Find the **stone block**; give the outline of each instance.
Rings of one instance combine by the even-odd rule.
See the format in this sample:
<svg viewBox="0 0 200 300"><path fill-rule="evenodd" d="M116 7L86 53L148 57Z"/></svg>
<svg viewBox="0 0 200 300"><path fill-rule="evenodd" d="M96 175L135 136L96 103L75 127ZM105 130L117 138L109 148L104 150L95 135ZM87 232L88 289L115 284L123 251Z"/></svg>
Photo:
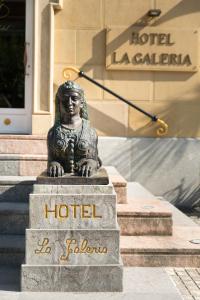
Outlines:
<svg viewBox="0 0 200 300"><path fill-rule="evenodd" d="M5 160L7 159L3 157L5 156L1 157L0 158L0 174L4 175L5 176L13 176L20 175L20 162L17 160Z"/></svg>
<svg viewBox="0 0 200 300"><path fill-rule="evenodd" d="M127 181L121 175L114 167L108 166L106 169L109 175L110 180L112 183L114 187L114 189L117 195L117 203L119 204L123 204L127 203Z"/></svg>
<svg viewBox="0 0 200 300"><path fill-rule="evenodd" d="M32 134L37 135L47 135L48 132L52 125L53 121L53 116L51 115L45 115L41 113L42 114L33 114L32 117ZM48 86L43 85L44 82L42 80L41 83L40 83L42 87L45 86L45 88L43 92L43 98L42 100L46 99L47 96L46 96L49 92L49 86L50 85L46 84ZM43 70L44 74L40 77L44 80L47 81L47 79L49 76L49 67L47 72L47 70ZM45 105L41 105L43 106L43 110L48 110L49 108L45 107ZM49 66L49 61L47 65L46 63L46 66ZM43 88L41 89L42 91L43 89ZM40 91L40 89L38 90ZM44 63L45 65L45 62ZM46 102L45 103L46 105Z"/></svg>
<svg viewBox="0 0 200 300"><path fill-rule="evenodd" d="M144 253L136 254L138 253L132 254L127 254L123 253L122 256L124 266L135 267L160 267L158 268L165 267L184 267L182 268L189 267L194 268L199 267L200 263L200 255L196 254L197 255L181 254L168 254L170 253L162 254L163 253L155 254Z"/></svg>
<svg viewBox="0 0 200 300"><path fill-rule="evenodd" d="M26 229L26 264L37 265L96 265L115 264L119 263L119 230L78 230L60 230Z"/></svg>
<svg viewBox="0 0 200 300"><path fill-rule="evenodd" d="M78 30L77 33L77 64L81 65L85 64L96 65L104 65L105 61L105 47L106 31L104 30Z"/></svg>
<svg viewBox="0 0 200 300"><path fill-rule="evenodd" d="M98 135L109 136L125 136L127 135L127 131L128 109L127 105L118 101L111 101L107 100L109 101L88 101L88 106L90 117L91 124L96 130L98 134Z"/></svg>
<svg viewBox="0 0 200 300"><path fill-rule="evenodd" d="M133 173L132 171L131 160L133 156L132 151L133 153L133 149L131 139L119 137L114 137L110 138L106 137L101 137L99 140L99 154L105 166L110 166L106 168L109 175L110 176L117 176L121 174L127 179L129 179L131 174ZM115 186L115 184L113 181L113 185ZM137 152L137 148L136 151L134 152ZM114 167L109 167L112 166Z"/></svg>
<svg viewBox="0 0 200 300"><path fill-rule="evenodd" d="M9 234L1 234L0 237L0 266L3 265L10 265L14 266L18 265L18 266L24 263L24 259L25 255L24 254L25 246L24 235L20 235L14 234L15 235Z"/></svg>
<svg viewBox="0 0 200 300"><path fill-rule="evenodd" d="M0 174L4 175L5 176L33 176L37 174L41 174L47 167L47 156L45 155L38 155L32 154L34 155L24 154L0 154Z"/></svg>
<svg viewBox="0 0 200 300"><path fill-rule="evenodd" d="M148 10L152 8L151 5L151 1L149 0L142 0L144 1L137 0L131 1L133 0L122 0L124 1L116 0L105 0L105 6L104 10L105 16L105 24L108 26L125 26L127 28L128 25L137 24L137 22L140 22L142 17L148 12Z"/></svg>
<svg viewBox="0 0 200 300"><path fill-rule="evenodd" d="M118 204L117 207L118 222L120 226L121 231L121 235L172 235L172 224L173 226L172 217L172 212L171 207L169 203L163 200L159 200L137 183L132 183L132 194L130 189L129 192L129 202L126 204Z"/></svg>
<svg viewBox="0 0 200 300"><path fill-rule="evenodd" d="M195 267L199 266L200 262L200 245L192 242L192 240L198 239L200 233L200 229L198 225L194 226L174 226L172 236L128 236L121 236L120 241L120 245L123 262L125 266L154 267Z"/></svg>
<svg viewBox="0 0 200 300"><path fill-rule="evenodd" d="M62 195L54 194L48 195L34 194L30 194L30 227L35 229L39 228L64 229L84 229L105 228L110 229L115 228L117 223L116 216L116 195L112 194L104 195L106 194L98 195L83 195L79 194L75 195Z"/></svg>
<svg viewBox="0 0 200 300"><path fill-rule="evenodd" d="M200 131L198 125L197 127L200 110L197 102L192 100L193 101L182 101L181 103L178 101L171 101L170 104L166 101L156 101L152 104L145 103L143 100L140 104L140 107L145 110L152 114L157 115L167 123L169 127L166 137L192 137L200 135ZM130 108L129 109L129 126L128 135L131 136L156 137L156 131L160 126L156 123L152 124L147 117L140 113Z"/></svg>
<svg viewBox="0 0 200 300"><path fill-rule="evenodd" d="M77 29L86 28L100 28L101 24L101 1L99 0L86 0L82 1L78 0L66 0L62 3L64 4L63 8L55 17L55 28L58 29L69 29L73 28Z"/></svg>
<svg viewBox="0 0 200 300"><path fill-rule="evenodd" d="M132 155L130 167L131 171L130 175L127 179L130 181L134 181L138 182L156 196L161 196L172 203L173 205L184 208L191 208L200 205L198 193L199 189L199 180L197 174L199 174L199 163L200 143L200 139L196 138L159 138L155 139L149 138L136 138L132 140ZM197 120L193 131L194 136L198 126L197 117L200 106L195 111L196 115L192 118ZM134 193L135 186L132 182L129 187ZM183 118L186 118L186 110ZM179 124L179 118L175 120ZM189 128L189 122L188 124L188 130ZM122 174L126 174L123 171Z"/></svg>
<svg viewBox="0 0 200 300"><path fill-rule="evenodd" d="M193 74L184 72L155 72L154 79L155 77L154 88L154 101L168 101L168 106L173 106L173 102L179 102L181 98L181 105L187 103L190 105L198 103L198 93L195 93L195 89L198 84L199 80L199 73L193 73ZM182 38L184 39L184 34ZM181 53L181 51L178 52ZM192 117L192 112L191 115ZM191 124L186 124L189 125Z"/></svg>
<svg viewBox="0 0 200 300"><path fill-rule="evenodd" d="M95 174L89 177L67 174L69 173L64 174L64 176L60 177L50 177L48 176L46 171L41 174L41 175L37 177L37 182L40 184L45 184L68 185L105 185L109 184L109 180L107 172L105 168L100 168Z"/></svg>
<svg viewBox="0 0 200 300"><path fill-rule="evenodd" d="M24 235L25 234L25 230L28 226L29 220L28 216L28 212L27 212L24 214L16 213L16 212L13 214L4 214L3 211L0 211L0 234L20 234ZM1 208L1 204L0 206Z"/></svg>
<svg viewBox="0 0 200 300"><path fill-rule="evenodd" d="M139 136L148 137L157 137L157 133L156 132L159 127L159 125L155 122L151 122L149 118L137 111L129 107L129 111L128 122L129 123L128 134L131 137L135 136L135 137ZM165 120L169 126L169 128L168 132L166 136L173 136L177 134L176 121L175 114L176 114L173 109L169 111L170 108L168 103L166 102L154 102L153 104L149 102L149 103L144 101L140 101L140 107L144 110L149 112L150 114L155 115L159 115L161 119ZM173 127L172 124L176 124Z"/></svg>
<svg viewBox="0 0 200 300"><path fill-rule="evenodd" d="M143 101L145 100L148 101L152 100L153 94L153 75L151 71L139 72L141 71L129 71L123 70L123 72L118 70L104 70L104 84L105 86L121 96L129 100L135 100L134 103L136 104L138 100ZM116 97L105 91L103 91L103 98L106 100L116 100ZM117 110L115 108L115 113Z"/></svg>
<svg viewBox="0 0 200 300"><path fill-rule="evenodd" d="M32 159L28 160L21 160L20 163L20 175L23 176L32 176L40 174L47 168L47 162L46 158L41 158L41 160L36 160Z"/></svg>
<svg viewBox="0 0 200 300"><path fill-rule="evenodd" d="M14 185L0 185L0 202L28 202L29 196L33 189L33 185L32 184L28 185L21 184L18 184Z"/></svg>
<svg viewBox="0 0 200 300"><path fill-rule="evenodd" d="M65 63L74 64L76 61L76 31L74 30L56 30L55 35L55 63Z"/></svg>
<svg viewBox="0 0 200 300"><path fill-rule="evenodd" d="M156 7L161 9L162 10L162 14L155 20L154 25L156 25L160 27L169 28L189 28L187 27L194 28L198 28L199 26L199 20L200 2L195 0L190 0L190 2L185 1L187 2L176 0L171 0L167 1L163 0L157 0L156 3ZM190 13L186 14L182 13L182 14L179 13L188 11L188 13L190 9ZM189 8L188 6L189 3Z"/></svg>
<svg viewBox="0 0 200 300"><path fill-rule="evenodd" d="M0 154L40 154L44 155L47 154L46 135L45 137L28 135L20 136L17 135L16 137L11 136L9 137L8 135L2 136L0 134L0 141L1 139L0 148Z"/></svg>
<svg viewBox="0 0 200 300"><path fill-rule="evenodd" d="M42 266L22 265L22 274L21 287L22 291L45 292L121 292L123 288L122 283L123 272L122 265L116 265L86 266L88 265L80 266Z"/></svg>
<svg viewBox="0 0 200 300"><path fill-rule="evenodd" d="M168 235L172 235L172 218L170 217L131 217L127 216L123 217L119 215L118 220L118 221L120 228L121 235Z"/></svg>
<svg viewBox="0 0 200 300"><path fill-rule="evenodd" d="M36 194L86 194L113 194L113 186L112 184L104 185L49 185L35 184L33 187L33 193Z"/></svg>
<svg viewBox="0 0 200 300"><path fill-rule="evenodd" d="M127 187L125 186L126 187L122 186L114 186L115 191L117 195L117 203L122 204L126 204L127 202Z"/></svg>
<svg viewBox="0 0 200 300"><path fill-rule="evenodd" d="M23 252L19 253L15 252L9 253L10 252L0 253L0 267L1 265L8 266L16 266L14 267L19 266L17 267L22 266L20 265L24 263L25 256L24 251L23 249Z"/></svg>

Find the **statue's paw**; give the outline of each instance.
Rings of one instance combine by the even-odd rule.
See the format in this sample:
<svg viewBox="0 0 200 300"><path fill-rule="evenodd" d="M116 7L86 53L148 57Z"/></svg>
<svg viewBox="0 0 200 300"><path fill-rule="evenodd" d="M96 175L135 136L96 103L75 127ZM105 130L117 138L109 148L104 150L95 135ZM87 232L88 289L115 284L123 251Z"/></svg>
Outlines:
<svg viewBox="0 0 200 300"><path fill-rule="evenodd" d="M92 166L84 165L81 167L81 176L84 177L90 177L92 172L91 167Z"/></svg>
<svg viewBox="0 0 200 300"><path fill-rule="evenodd" d="M60 177L64 175L64 170L62 166L58 163L53 163L49 166L49 170L48 173L50 177Z"/></svg>
<svg viewBox="0 0 200 300"><path fill-rule="evenodd" d="M97 169L97 165L96 161L90 159L87 161L79 167L79 174L83 177L89 177L93 175L96 171Z"/></svg>

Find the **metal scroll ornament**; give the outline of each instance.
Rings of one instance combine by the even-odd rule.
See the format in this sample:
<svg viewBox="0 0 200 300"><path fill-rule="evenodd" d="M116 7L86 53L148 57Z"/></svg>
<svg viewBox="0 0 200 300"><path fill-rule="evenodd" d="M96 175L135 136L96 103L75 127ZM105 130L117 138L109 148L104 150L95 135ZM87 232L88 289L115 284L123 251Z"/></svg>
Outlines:
<svg viewBox="0 0 200 300"><path fill-rule="evenodd" d="M83 77L94 84L105 90L109 93L113 95L120 100L144 114L150 118L153 122L157 122L159 124L159 128L156 131L157 135L160 136L165 136L168 132L168 125L162 120L153 115L150 114L129 101L125 99L111 90L105 87L93 79L88 76L82 71L75 67L69 66L63 70L63 77L68 80L70 80L72 77L73 73L76 73L78 76Z"/></svg>
<svg viewBox="0 0 200 300"><path fill-rule="evenodd" d="M168 132L168 126L163 120L159 119L157 119L157 124L158 122L160 126L157 130L157 135L159 136L163 136L167 134Z"/></svg>

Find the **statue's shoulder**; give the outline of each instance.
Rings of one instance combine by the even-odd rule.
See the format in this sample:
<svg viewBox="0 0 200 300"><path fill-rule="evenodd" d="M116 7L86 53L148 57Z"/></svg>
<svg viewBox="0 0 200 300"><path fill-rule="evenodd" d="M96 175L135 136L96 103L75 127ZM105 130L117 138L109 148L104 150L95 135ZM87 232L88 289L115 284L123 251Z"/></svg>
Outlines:
<svg viewBox="0 0 200 300"><path fill-rule="evenodd" d="M54 126L50 128L48 132L47 139L50 140L54 139L57 135L57 134L60 130L61 126L59 126L56 124L54 124Z"/></svg>
<svg viewBox="0 0 200 300"><path fill-rule="evenodd" d="M90 122L91 121L83 119L83 130L88 132L89 134L95 138L97 138L97 134L95 128L91 127Z"/></svg>
<svg viewBox="0 0 200 300"><path fill-rule="evenodd" d="M55 125L49 129L47 137L48 139L53 137L55 130Z"/></svg>

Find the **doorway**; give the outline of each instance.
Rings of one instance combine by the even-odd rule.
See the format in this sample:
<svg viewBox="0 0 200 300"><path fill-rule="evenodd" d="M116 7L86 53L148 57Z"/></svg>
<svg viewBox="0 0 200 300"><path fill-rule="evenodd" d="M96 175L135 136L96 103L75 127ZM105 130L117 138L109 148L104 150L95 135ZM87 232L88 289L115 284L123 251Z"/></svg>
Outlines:
<svg viewBox="0 0 200 300"><path fill-rule="evenodd" d="M33 0L0 0L0 133L5 133L10 134L14 133L23 134L31 134L32 96L32 63L33 11Z"/></svg>

